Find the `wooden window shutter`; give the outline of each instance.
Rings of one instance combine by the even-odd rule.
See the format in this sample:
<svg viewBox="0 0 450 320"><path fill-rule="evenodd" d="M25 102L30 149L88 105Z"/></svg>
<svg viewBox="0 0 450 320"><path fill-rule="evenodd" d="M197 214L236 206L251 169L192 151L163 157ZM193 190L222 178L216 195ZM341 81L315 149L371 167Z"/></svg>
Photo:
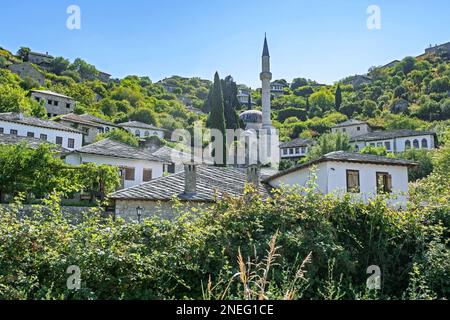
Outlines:
<svg viewBox="0 0 450 320"><path fill-rule="evenodd" d="M143 181L146 182L151 181L152 179L152 169L144 169L143 172Z"/></svg>

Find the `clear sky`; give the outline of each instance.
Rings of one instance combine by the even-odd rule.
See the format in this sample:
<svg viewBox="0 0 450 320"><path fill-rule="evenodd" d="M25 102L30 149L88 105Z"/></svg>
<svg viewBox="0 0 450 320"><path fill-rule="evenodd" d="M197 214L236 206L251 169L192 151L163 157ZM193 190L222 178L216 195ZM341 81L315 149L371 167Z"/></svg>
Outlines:
<svg viewBox="0 0 450 320"><path fill-rule="evenodd" d="M21 46L27 46L34 50L72 59L79 57L116 77L123 77L130 74L147 75L154 81L173 75L194 76L211 79L216 69L221 76L232 75L238 83L244 83L253 87L259 86L260 58L262 51L264 32L267 32L274 79L284 78L290 81L295 77L304 77L329 84L349 75L365 73L369 67L386 63L410 55L420 55L428 45L450 41L450 29L449 24L450 0L316 0L136 0L39 0L0 0L0 46L15 52ZM81 30L70 30L66 27L67 7L73 4L81 8ZM369 5L378 5L381 11L381 30L368 30L366 22L369 16L366 11Z"/></svg>

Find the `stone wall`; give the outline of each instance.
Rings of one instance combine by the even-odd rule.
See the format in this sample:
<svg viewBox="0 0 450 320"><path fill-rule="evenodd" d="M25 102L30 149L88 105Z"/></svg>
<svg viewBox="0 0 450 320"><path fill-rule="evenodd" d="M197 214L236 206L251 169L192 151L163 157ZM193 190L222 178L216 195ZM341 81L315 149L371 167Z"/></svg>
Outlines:
<svg viewBox="0 0 450 320"><path fill-rule="evenodd" d="M24 63L9 65L8 69L12 72L16 74L23 80L27 79L25 78L30 78L35 81L41 85L44 85L45 80L45 76L40 72L33 67L31 63L27 62Z"/></svg>
<svg viewBox="0 0 450 320"><path fill-rule="evenodd" d="M115 200L115 214L116 218L122 218L128 221L138 221L137 210L138 206L142 208L142 215L141 220L150 217L158 217L170 220L179 215L180 212L184 213L188 211L194 213L206 208L211 205L206 203L182 202L178 206L171 202L146 201L138 200Z"/></svg>

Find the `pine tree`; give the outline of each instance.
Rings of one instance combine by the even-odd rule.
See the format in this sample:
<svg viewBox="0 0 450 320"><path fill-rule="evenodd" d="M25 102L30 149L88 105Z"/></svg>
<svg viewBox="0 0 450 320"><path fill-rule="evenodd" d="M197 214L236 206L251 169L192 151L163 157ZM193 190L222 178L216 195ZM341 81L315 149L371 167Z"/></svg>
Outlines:
<svg viewBox="0 0 450 320"><path fill-rule="evenodd" d="M335 94L335 107L336 111L339 111L341 106L342 100L342 95L340 85L338 84Z"/></svg>
<svg viewBox="0 0 450 320"><path fill-rule="evenodd" d="M221 80L220 80L218 72L215 73L213 88L212 86L210 106L211 110L207 122L207 127L211 129L216 129L223 133L223 153L224 159L223 163L225 163L226 138L225 129L226 128L225 123L223 95L221 84Z"/></svg>

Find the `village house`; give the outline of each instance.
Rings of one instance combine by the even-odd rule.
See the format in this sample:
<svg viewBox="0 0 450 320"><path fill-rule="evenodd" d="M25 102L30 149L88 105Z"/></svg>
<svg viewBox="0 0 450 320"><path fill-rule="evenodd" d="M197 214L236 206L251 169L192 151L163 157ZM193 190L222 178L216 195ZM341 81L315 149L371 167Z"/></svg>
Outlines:
<svg viewBox="0 0 450 320"><path fill-rule="evenodd" d="M105 139L83 147L74 151L67 155L65 160L67 164L78 165L85 163L92 163L109 165L118 167L122 179L121 184L121 188L128 188L137 185L141 183L150 181L163 175L163 167L166 162L143 149L127 145L123 143L115 141L111 139Z"/></svg>
<svg viewBox="0 0 450 320"><path fill-rule="evenodd" d="M0 134L6 134L24 137L37 138L60 146L70 150L81 148L83 139L81 131L75 129L57 122L41 119L34 117L26 116L21 113L0 113Z"/></svg>
<svg viewBox="0 0 450 320"><path fill-rule="evenodd" d="M44 53L33 52L29 52L28 55L28 61L32 63L40 66L45 68L46 67L54 60L54 57L48 54L48 52Z"/></svg>
<svg viewBox="0 0 450 320"><path fill-rule="evenodd" d="M72 98L61 94L46 90L31 90L31 97L35 99L35 100L39 102L44 101L44 106L47 112L48 117L53 117L66 114L72 113L76 105L76 101Z"/></svg>
<svg viewBox="0 0 450 320"><path fill-rule="evenodd" d="M45 78L44 74L39 71L29 62L25 62L23 63L19 63L10 65L8 68L10 71L16 74L23 80L27 79L27 78L31 79L36 82L40 85L43 86L45 82Z"/></svg>
<svg viewBox="0 0 450 320"><path fill-rule="evenodd" d="M115 124L110 121L88 114L82 114L84 115L80 115L80 117L91 122L95 123L101 127L103 133L106 133L114 129L122 129L117 125Z"/></svg>
<svg viewBox="0 0 450 320"><path fill-rule="evenodd" d="M103 133L103 126L95 122L88 120L81 116L72 113L58 117L55 121L71 127L77 129L83 133L83 145L89 144L94 142L98 134Z"/></svg>
<svg viewBox="0 0 450 320"><path fill-rule="evenodd" d="M166 130L144 123L137 121L131 121L127 122L118 124L118 126L128 131L137 137L143 138L146 137L153 136L157 136L163 139L165 135Z"/></svg>
<svg viewBox="0 0 450 320"><path fill-rule="evenodd" d="M252 104L253 104L253 100L251 99L251 95L249 91L244 89L239 89L238 92L237 96L238 100L241 105L245 106L249 105L248 104L250 98Z"/></svg>
<svg viewBox="0 0 450 320"><path fill-rule="evenodd" d="M345 84L351 85L355 88L361 87L362 85L372 83L373 79L370 77L366 75L355 75L347 78L342 81Z"/></svg>
<svg viewBox="0 0 450 320"><path fill-rule="evenodd" d="M275 98L284 94L284 89L290 86L282 82L276 82L276 81L270 83L270 92Z"/></svg>
<svg viewBox="0 0 450 320"><path fill-rule="evenodd" d="M308 139L298 138L293 140L285 142L280 144L280 158L286 160L290 160L295 162L304 157L305 157L308 152L310 147L314 144L314 139Z"/></svg>
<svg viewBox="0 0 450 320"><path fill-rule="evenodd" d="M335 133L340 132L345 133L351 138L361 135L369 133L371 130L369 126L366 122L353 119L349 119L349 120L342 122L331 128L332 133Z"/></svg>
<svg viewBox="0 0 450 320"><path fill-rule="evenodd" d="M341 196L345 193L350 193L355 195L356 199L366 201L380 193L393 194L394 198L388 200L393 206L405 208L408 195L408 168L416 165L415 163L407 160L377 156L373 155L339 151L335 151L327 154L318 159L292 168L278 173L265 179L264 182L275 188L285 187L306 186L311 179L313 171L318 179L315 181L317 190L324 194L332 193Z"/></svg>
<svg viewBox="0 0 450 320"><path fill-rule="evenodd" d="M37 149L41 145L46 144L50 145L52 150L57 152L61 156L70 152L71 151L60 146L41 139L37 138L26 137L8 134L0 134L0 145L16 145L21 143L25 143L29 147L33 149Z"/></svg>
<svg viewBox="0 0 450 320"><path fill-rule="evenodd" d="M109 82L110 80L111 74L109 74L105 72L99 71L98 74L98 79L103 82Z"/></svg>
<svg viewBox="0 0 450 320"><path fill-rule="evenodd" d="M184 209L189 210L207 207L220 199L228 197L238 197L244 194L245 185L249 183L254 185L260 195L264 198L269 197L269 191L266 185L259 183L260 177L260 170L256 166L248 168L244 171L236 168L207 166L206 165L184 164L184 171L167 176L130 188L118 191L109 196L115 209L115 217L120 217L130 221L139 221L144 218L157 215L163 218L169 219L175 217L177 209L172 206L171 201L175 198L181 202Z"/></svg>

